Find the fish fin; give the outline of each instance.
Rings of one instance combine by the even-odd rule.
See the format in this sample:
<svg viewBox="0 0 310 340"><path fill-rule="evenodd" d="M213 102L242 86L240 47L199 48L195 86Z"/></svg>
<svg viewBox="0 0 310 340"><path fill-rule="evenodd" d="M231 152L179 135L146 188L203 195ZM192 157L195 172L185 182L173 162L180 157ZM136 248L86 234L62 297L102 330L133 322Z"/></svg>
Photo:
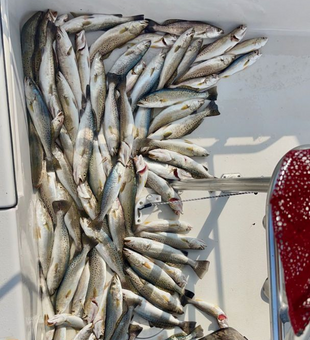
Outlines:
<svg viewBox="0 0 310 340"><path fill-rule="evenodd" d="M182 47L179 45L177 45L174 50L174 52L176 52Z"/></svg>
<svg viewBox="0 0 310 340"><path fill-rule="evenodd" d="M87 84L86 89L86 100L90 100L90 86L91 85Z"/></svg>
<svg viewBox="0 0 310 340"><path fill-rule="evenodd" d="M103 56L103 60L108 59L110 56L112 52L110 52L108 53Z"/></svg>
<svg viewBox="0 0 310 340"><path fill-rule="evenodd" d="M136 21L137 19L137 21L142 20L144 20L144 15L142 14L140 15L135 15L130 17L132 21Z"/></svg>
<svg viewBox="0 0 310 340"><path fill-rule="evenodd" d="M82 240L83 248L86 249L84 248L89 248L89 250L97 245L96 244L96 243L87 236L85 235L87 234L83 234L82 236Z"/></svg>
<svg viewBox="0 0 310 340"><path fill-rule="evenodd" d="M163 25L168 25L173 23L180 22L184 21L185 20L177 19L167 19L169 20L165 20L162 24Z"/></svg>
<svg viewBox="0 0 310 340"><path fill-rule="evenodd" d="M208 261L196 261L194 268L193 268L195 272L200 279L202 279L208 270L210 262Z"/></svg>
<svg viewBox="0 0 310 340"><path fill-rule="evenodd" d="M159 25L158 23L150 19L145 19L148 21L148 25L145 29L145 31L150 32L156 32L155 26Z"/></svg>
<svg viewBox="0 0 310 340"><path fill-rule="evenodd" d="M196 333L194 334L196 338L200 338L204 336L204 332L202 326L200 325L196 327L192 333Z"/></svg>
<svg viewBox="0 0 310 340"><path fill-rule="evenodd" d="M52 160L46 160L46 171L49 172L54 172L52 171L57 170L61 169L61 167L59 161L54 157L53 156Z"/></svg>
<svg viewBox="0 0 310 340"><path fill-rule="evenodd" d="M188 304L190 303L190 298L188 296L184 295L182 295L180 299L181 304L183 307Z"/></svg>
<svg viewBox="0 0 310 340"><path fill-rule="evenodd" d="M195 295L193 292L186 289L184 291L184 295L188 297L189 298L193 298Z"/></svg>
<svg viewBox="0 0 310 340"><path fill-rule="evenodd" d="M188 252L184 250L179 250L186 256L188 256Z"/></svg>
<svg viewBox="0 0 310 340"><path fill-rule="evenodd" d="M217 90L217 86L214 86L214 87L208 90L208 95L207 99L210 100L217 100L218 94Z"/></svg>
<svg viewBox="0 0 310 340"><path fill-rule="evenodd" d="M52 203L53 209L56 215L57 213L57 212L61 211L65 213L70 209L71 205L71 203L66 200L57 200Z"/></svg>
<svg viewBox="0 0 310 340"><path fill-rule="evenodd" d="M195 328L196 324L196 322L188 321L184 321L180 326L181 329L187 334L191 333Z"/></svg>

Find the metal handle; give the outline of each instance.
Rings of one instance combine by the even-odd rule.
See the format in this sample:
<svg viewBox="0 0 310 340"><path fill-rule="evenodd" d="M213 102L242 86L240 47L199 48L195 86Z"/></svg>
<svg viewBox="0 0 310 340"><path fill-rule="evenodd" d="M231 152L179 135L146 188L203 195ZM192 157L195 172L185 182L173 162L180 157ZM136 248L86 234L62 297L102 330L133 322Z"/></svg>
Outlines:
<svg viewBox="0 0 310 340"><path fill-rule="evenodd" d="M181 181L173 181L171 184L174 189L185 190L192 190L225 191L244 191L263 192L267 192L269 188L270 184L270 177L262 177L260 178L228 178L196 179L192 179Z"/></svg>

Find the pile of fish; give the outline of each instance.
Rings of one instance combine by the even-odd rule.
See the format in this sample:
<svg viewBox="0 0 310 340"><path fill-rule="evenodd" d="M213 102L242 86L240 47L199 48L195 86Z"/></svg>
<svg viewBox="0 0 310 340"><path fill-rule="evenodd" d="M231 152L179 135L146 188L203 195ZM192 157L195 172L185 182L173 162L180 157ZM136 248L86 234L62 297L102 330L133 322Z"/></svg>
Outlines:
<svg viewBox="0 0 310 340"><path fill-rule="evenodd" d="M258 49L268 41L265 37L242 41L247 27L242 25L225 35L222 29L200 21L168 20L159 24L140 15L128 17L102 14L73 16L70 20L68 15L57 16L56 11L36 12L23 26L21 39L28 118L32 181L37 197L35 207L35 233L38 249L41 295L45 332L43 339L65 340L98 339L110 340L135 339L142 329L132 318L136 314L158 328L181 328L184 332L168 339L194 339L203 337L203 330L192 321L182 321L177 317L184 313L183 306L189 304L215 317L220 328L226 329L224 333L231 332L224 312L218 306L193 298L195 294L186 289L187 279L181 267L188 264L200 279L206 274L209 264L207 260L193 260L187 256L187 251L205 249L205 241L184 235L192 228L187 222L175 220L161 220L137 223L137 205L146 194L145 187L150 188L166 202L178 217L182 212L182 200L168 181L192 178L213 178L206 168L195 158L209 155L205 149L182 138L194 131L206 118L218 115L216 83L223 78L229 77L254 63L261 55ZM106 70L105 63L113 51L124 46L129 48L114 60L110 70ZM103 31L99 38L89 46L85 34L90 31ZM113 273L109 282L107 272Z"/></svg>

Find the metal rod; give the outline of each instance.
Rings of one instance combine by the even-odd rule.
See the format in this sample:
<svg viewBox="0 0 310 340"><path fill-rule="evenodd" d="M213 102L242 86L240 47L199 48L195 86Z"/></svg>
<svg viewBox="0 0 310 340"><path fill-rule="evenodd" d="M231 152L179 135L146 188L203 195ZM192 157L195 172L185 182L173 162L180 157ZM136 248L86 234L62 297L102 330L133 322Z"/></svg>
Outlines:
<svg viewBox="0 0 310 340"><path fill-rule="evenodd" d="M252 177L254 178L227 178L197 179L193 179L181 181L173 181L171 184L174 189L185 190L193 190L224 191L235 191L239 192L244 191L263 192L267 192L269 188L271 177L262 177L258 178Z"/></svg>
<svg viewBox="0 0 310 340"><path fill-rule="evenodd" d="M270 201L283 159L281 159L275 169L271 178L271 181L267 196L266 205L266 210L267 252L269 284L269 292L270 322L271 340L283 340L285 335L284 325L283 324L280 317L280 311L282 299L282 284L280 276L280 267L279 256L274 234L273 222L272 217L272 211Z"/></svg>

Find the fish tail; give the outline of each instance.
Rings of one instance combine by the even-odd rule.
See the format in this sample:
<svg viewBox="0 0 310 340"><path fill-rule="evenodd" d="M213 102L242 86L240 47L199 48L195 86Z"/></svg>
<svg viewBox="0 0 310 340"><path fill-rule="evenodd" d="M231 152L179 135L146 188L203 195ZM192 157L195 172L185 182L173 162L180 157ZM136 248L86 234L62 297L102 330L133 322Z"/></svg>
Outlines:
<svg viewBox="0 0 310 340"><path fill-rule="evenodd" d="M202 279L208 270L210 262L208 261L195 261L195 264L193 268L195 272L200 279Z"/></svg>
<svg viewBox="0 0 310 340"><path fill-rule="evenodd" d="M113 83L116 85L122 83L126 78L123 77L125 76L118 75L114 73L109 73L108 72L107 77L108 84Z"/></svg>
<svg viewBox="0 0 310 340"><path fill-rule="evenodd" d="M144 20L144 15L142 14L140 15L135 15L130 17L131 22L132 21L136 21L137 19L137 21Z"/></svg>
<svg viewBox="0 0 310 340"><path fill-rule="evenodd" d="M184 321L180 324L180 328L187 334L191 333L195 328L196 324L196 322L188 321Z"/></svg>
<svg viewBox="0 0 310 340"><path fill-rule="evenodd" d="M145 31L150 32L156 32L156 28L155 27L159 25L158 23L150 19L145 19L148 21L148 25L145 29Z"/></svg>
<svg viewBox="0 0 310 340"><path fill-rule="evenodd" d="M191 298L187 296L185 294L181 296L180 300L181 304L183 307L188 304L190 303L191 299Z"/></svg>
<svg viewBox="0 0 310 340"><path fill-rule="evenodd" d="M61 211L65 214L70 208L71 207L71 203L66 200L57 200L52 203L53 209L56 215L57 213L57 212Z"/></svg>
<svg viewBox="0 0 310 340"><path fill-rule="evenodd" d="M143 327L140 326L135 324L130 324L129 329L129 340L131 340L136 339L141 332L142 332L143 328Z"/></svg>
<svg viewBox="0 0 310 340"><path fill-rule="evenodd" d="M208 93L208 95L207 99L210 100L217 100L218 94L217 90L217 86L212 87L211 89L209 89L207 93Z"/></svg>
<svg viewBox="0 0 310 340"><path fill-rule="evenodd" d="M206 116L216 116L220 115L220 113L218 109L218 105L212 100L207 107Z"/></svg>
<svg viewBox="0 0 310 340"><path fill-rule="evenodd" d="M192 334L195 338L199 338L204 336L204 333L202 328L200 324L199 326L196 327L192 333Z"/></svg>
<svg viewBox="0 0 310 340"><path fill-rule="evenodd" d="M185 289L184 292L184 296L188 297L188 298L192 299L195 295L192 291Z"/></svg>
<svg viewBox="0 0 310 340"><path fill-rule="evenodd" d="M46 171L49 172L53 172L53 171L61 169L61 167L59 161L54 157L51 158L53 159L46 159Z"/></svg>
<svg viewBox="0 0 310 340"><path fill-rule="evenodd" d="M95 246L94 242L87 236L85 235L87 234L83 234L82 237L83 250L84 249L88 249L88 251Z"/></svg>

